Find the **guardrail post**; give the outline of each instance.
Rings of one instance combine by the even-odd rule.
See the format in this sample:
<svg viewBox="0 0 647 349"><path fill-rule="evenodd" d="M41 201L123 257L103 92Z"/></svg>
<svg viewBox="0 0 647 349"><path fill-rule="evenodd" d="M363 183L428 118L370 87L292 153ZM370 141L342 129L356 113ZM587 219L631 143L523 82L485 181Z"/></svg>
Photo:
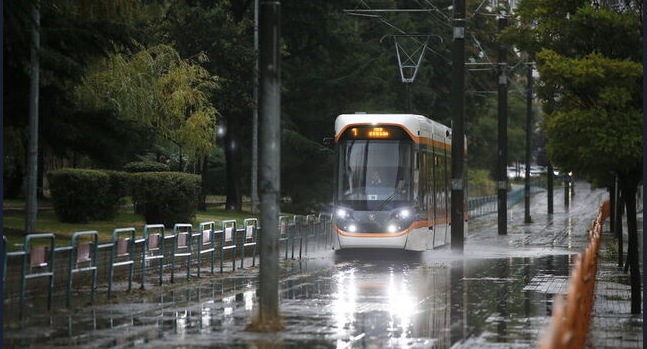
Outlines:
<svg viewBox="0 0 647 349"><path fill-rule="evenodd" d="M205 253L211 253L211 273L213 276L214 270L214 254L215 250L214 239L215 224L214 220L209 222L204 222L199 224L198 233L199 231L198 252L198 257L197 276L201 278L201 266L202 262L201 255ZM209 247L207 249L203 250L205 243L204 239L205 237L205 233L207 234ZM208 227L208 231L204 229Z"/></svg>
<svg viewBox="0 0 647 349"><path fill-rule="evenodd" d="M287 216L279 216L279 234L278 238L279 242L279 247L280 245L280 241L285 241L285 255L284 259L288 260L289 242L289 217Z"/></svg>
<svg viewBox="0 0 647 349"><path fill-rule="evenodd" d="M224 250L232 249L232 271L236 270L235 269L236 245L236 240L237 220L225 220L220 224L222 225L221 246L220 273L224 272L223 271L224 255ZM224 246L228 242L232 242L233 244L228 246Z"/></svg>
<svg viewBox="0 0 647 349"><path fill-rule="evenodd" d="M108 297L111 297L112 286L114 274L114 268L120 266L125 265L129 265L128 291L132 290L132 284L134 265L134 255L135 233L136 232L134 228L130 227L131 228L122 228L114 229L112 234L112 238L110 260L109 278L108 285ZM118 262L115 263L115 259L119 240L117 238L118 235L123 233L130 233L130 239L128 243L130 245L128 254L130 259L128 261Z"/></svg>
<svg viewBox="0 0 647 349"><path fill-rule="evenodd" d="M159 266L159 284L161 287L163 280L164 256L165 234L165 226L162 224L146 224L143 231L144 244L142 248L141 273L141 284L140 288L144 289L145 282L146 266L146 261L153 259L160 259ZM153 255L149 256L145 255L153 249L150 245L149 240L150 237L148 231L150 229L158 229L159 233L158 234L157 242L158 246L155 248L160 250L158 255Z"/></svg>
<svg viewBox="0 0 647 349"><path fill-rule="evenodd" d="M172 262L171 279L171 283L174 283L175 261L176 257L187 257L187 272L186 279L188 280L190 277L190 272L192 249L192 225L184 223L176 223L173 228L174 236L174 240L172 254ZM179 246L179 238L181 234L186 234L186 246ZM177 250L179 247L186 248L188 252L182 253L177 253ZM183 228L188 228L188 232L181 232L180 229Z"/></svg>
<svg viewBox="0 0 647 349"><path fill-rule="evenodd" d="M318 216L318 219L320 227L321 232L324 236L324 245L327 246L328 246L328 235L329 235L326 229L326 221L325 219L326 215L322 213L321 212Z"/></svg>
<svg viewBox="0 0 647 349"><path fill-rule="evenodd" d="M257 239L258 221L256 218L248 218L243 220L243 230L244 234L241 249L241 259L240 268L244 268L245 248L247 246L253 246L252 259L252 266L255 266L256 243ZM250 240L251 238L251 242L247 242Z"/></svg>
<svg viewBox="0 0 647 349"><path fill-rule="evenodd" d="M52 292L53 288L54 274L55 235L50 233L44 234L29 234L25 236L23 255L19 304L19 318L22 319L24 308L24 301L26 290L26 283L27 279L48 276L49 277L48 292L48 310L51 310ZM31 257L31 252L29 248L29 245L32 239L38 239L40 238L46 238L50 239L50 247L49 260L46 264L49 268L49 272L30 274L27 273L27 261L28 257Z"/></svg>
<svg viewBox="0 0 647 349"><path fill-rule="evenodd" d="M303 221L302 216L295 215L293 218L294 230L294 234L295 238L298 236L300 246L299 247L299 259L302 259L303 241L303 231L302 227L303 225ZM292 259L294 259L294 238L293 241L293 254Z"/></svg>
<svg viewBox="0 0 647 349"><path fill-rule="evenodd" d="M308 229L308 233L306 234L305 245L305 254L308 255L308 235L312 235L310 236L315 240L315 244L314 248L316 248L316 238L314 225L315 215L311 214L310 215L306 215L306 226Z"/></svg>
<svg viewBox="0 0 647 349"><path fill-rule="evenodd" d="M81 232L75 232L72 237L71 245L72 249L70 251L68 273L67 291L66 302L66 307L69 308L71 303L71 293L73 281L73 274L77 272L92 271L90 302L93 302L95 293L98 261L98 231L83 231ZM78 264L81 262L88 262L87 257L79 260L78 251L80 245L77 244L77 238L81 236L87 236L87 234L94 237L92 252L92 256L90 260L91 263L89 267L78 268Z"/></svg>

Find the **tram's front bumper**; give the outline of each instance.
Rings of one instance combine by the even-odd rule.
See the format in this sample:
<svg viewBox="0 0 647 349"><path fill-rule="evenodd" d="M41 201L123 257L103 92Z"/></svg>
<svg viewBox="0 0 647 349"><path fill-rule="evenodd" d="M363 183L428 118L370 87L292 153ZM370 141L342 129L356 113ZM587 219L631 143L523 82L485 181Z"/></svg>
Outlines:
<svg viewBox="0 0 647 349"><path fill-rule="evenodd" d="M376 237L368 237L346 236L338 233L337 235L339 247L340 249L355 248L383 248L404 249L407 241L407 234L400 236Z"/></svg>

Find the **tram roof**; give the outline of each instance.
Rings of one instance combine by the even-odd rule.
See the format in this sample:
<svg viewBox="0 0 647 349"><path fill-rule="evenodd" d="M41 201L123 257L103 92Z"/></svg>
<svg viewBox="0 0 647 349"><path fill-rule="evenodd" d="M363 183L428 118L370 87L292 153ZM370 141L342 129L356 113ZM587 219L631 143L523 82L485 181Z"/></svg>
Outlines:
<svg viewBox="0 0 647 349"><path fill-rule="evenodd" d="M339 138L346 128L350 126L367 125L388 125L399 126L405 129L412 137L423 137L433 139L440 141L444 141L451 132L450 128L444 125L430 119L422 115L412 114L369 114L358 113L354 114L342 114L337 117L335 123L335 139Z"/></svg>

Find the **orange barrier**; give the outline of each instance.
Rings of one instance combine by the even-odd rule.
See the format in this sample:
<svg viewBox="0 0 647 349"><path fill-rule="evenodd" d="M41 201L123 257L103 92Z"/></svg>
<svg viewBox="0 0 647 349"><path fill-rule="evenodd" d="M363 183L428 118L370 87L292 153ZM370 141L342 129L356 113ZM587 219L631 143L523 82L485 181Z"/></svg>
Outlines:
<svg viewBox="0 0 647 349"><path fill-rule="evenodd" d="M566 300L559 294L554 301L552 313L552 321L538 345L538 349L575 349L584 348L589 327L593 305L595 286L595 277L597 269L597 256L600 244L600 237L604 221L609 215L610 209L609 200L605 200L601 206L598 216L591 224L589 235L590 242L585 250L577 255L570 277Z"/></svg>

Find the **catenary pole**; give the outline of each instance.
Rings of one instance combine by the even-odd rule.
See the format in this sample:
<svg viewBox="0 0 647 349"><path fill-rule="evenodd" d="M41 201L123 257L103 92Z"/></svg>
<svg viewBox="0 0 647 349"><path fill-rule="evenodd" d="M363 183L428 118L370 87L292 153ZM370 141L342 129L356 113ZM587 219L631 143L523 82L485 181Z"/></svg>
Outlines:
<svg viewBox="0 0 647 349"><path fill-rule="evenodd" d="M564 181L563 179L564 187L564 204L565 206L569 206L570 204L570 192L569 181L570 177L568 175L564 175Z"/></svg>
<svg viewBox="0 0 647 349"><path fill-rule="evenodd" d="M465 207L464 200L464 147L464 118L465 82L465 0L454 0L453 5L454 12L453 25L452 60L452 107L451 170L451 239L451 249L462 253L464 248L464 211Z"/></svg>
<svg viewBox="0 0 647 349"><path fill-rule="evenodd" d="M257 185L258 173L258 80L259 68L258 45L258 22L259 0L254 0L254 50L257 54L255 62L255 67L253 77L253 96L254 102L252 120L251 172L251 191L250 195L251 203L251 211L253 214L257 214L258 191Z"/></svg>
<svg viewBox="0 0 647 349"><path fill-rule="evenodd" d="M507 235L507 173L506 169L507 163L507 92L508 94L506 73L507 65L507 46L499 41L498 68L498 187L498 235ZM507 18L502 14L498 16L498 25L499 33L503 31L507 25Z"/></svg>
<svg viewBox="0 0 647 349"><path fill-rule="evenodd" d="M526 117L526 133L525 156L525 186L524 195L525 199L524 204L524 223L532 223L530 212L530 173L531 151L532 118L533 81L532 75L533 67L532 63L529 63L527 69L527 87L526 110L527 114Z"/></svg>
<svg viewBox="0 0 647 349"><path fill-rule="evenodd" d="M38 52L40 48L40 0L35 0L32 12L33 20L31 33L32 39L30 51L31 66L29 108L29 131L28 150L27 169L26 192L26 210L25 233L32 233L36 231L37 208L37 187L38 165L39 103L39 59Z"/></svg>
<svg viewBox="0 0 647 349"><path fill-rule="evenodd" d="M259 319L262 324L279 325L278 292L279 263L278 256L278 225L280 190L280 149L281 143L280 120L280 63L279 50L280 28L280 1L262 0L259 7L260 60L259 64L260 68L259 118L260 124L260 168L259 187L261 206L260 270L259 275L260 286L259 295Z"/></svg>
<svg viewBox="0 0 647 349"><path fill-rule="evenodd" d="M553 214L553 180L554 170L552 165L549 161L547 168L548 173L547 174L547 213L549 214Z"/></svg>

